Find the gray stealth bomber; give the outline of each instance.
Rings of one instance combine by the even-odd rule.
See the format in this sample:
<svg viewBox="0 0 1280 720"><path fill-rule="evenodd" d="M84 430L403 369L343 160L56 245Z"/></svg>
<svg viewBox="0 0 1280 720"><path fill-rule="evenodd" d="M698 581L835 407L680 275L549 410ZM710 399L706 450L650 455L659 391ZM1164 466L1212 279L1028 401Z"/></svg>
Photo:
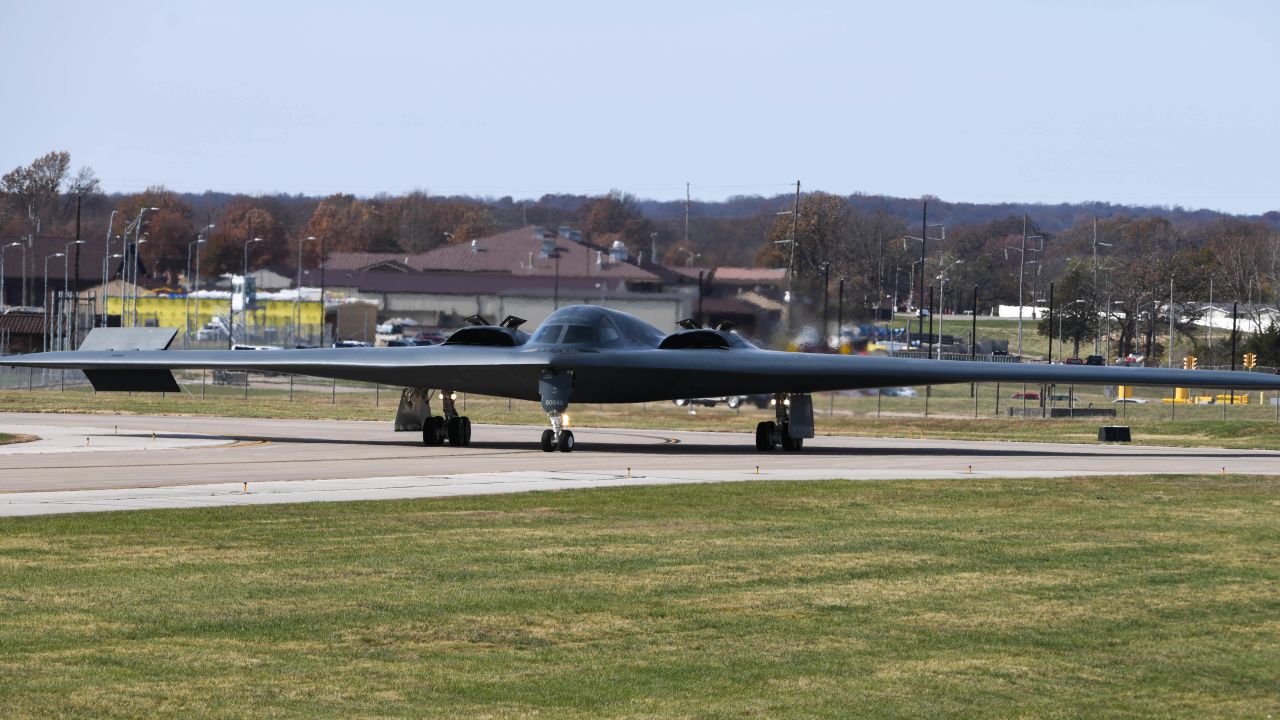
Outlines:
<svg viewBox="0 0 1280 720"><path fill-rule="evenodd" d="M757 425L756 444L758 450L801 450L805 438L814 437L811 392L934 384L986 382L1198 387L1244 390L1280 390L1280 376L1257 373L952 361L779 352L759 349L732 331L692 326L669 335L628 314L597 306L577 305L555 311L531 336L518 328L523 321L512 317L495 326L473 317L474 325L457 330L443 345L412 348L351 348L260 351L165 351L175 332L170 329L99 328L92 331L79 351L28 354L0 359L0 363L18 367L82 369L97 390L179 391L171 370L202 369L269 371L385 384L404 388L395 429L422 431L424 445L469 444L470 420L457 414L452 398L458 392L540 401L552 425L542 433L541 446L545 451L574 449L573 435L563 421L570 402L625 403L734 395L773 394L777 419ZM440 390L442 416L430 413L431 389Z"/></svg>

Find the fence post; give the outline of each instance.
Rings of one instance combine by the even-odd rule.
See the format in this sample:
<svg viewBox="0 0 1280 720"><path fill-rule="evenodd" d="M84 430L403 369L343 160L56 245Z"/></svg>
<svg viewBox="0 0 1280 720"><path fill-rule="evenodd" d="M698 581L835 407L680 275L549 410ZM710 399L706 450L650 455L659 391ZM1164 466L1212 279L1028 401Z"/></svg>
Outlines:
<svg viewBox="0 0 1280 720"><path fill-rule="evenodd" d="M290 374L289 377L289 402L292 402L293 398L294 380L294 375Z"/></svg>
<svg viewBox="0 0 1280 720"><path fill-rule="evenodd" d="M331 397L331 404L336 404L336 378L334 378L332 382Z"/></svg>
<svg viewBox="0 0 1280 720"><path fill-rule="evenodd" d="M380 384L375 383L375 407L380 407Z"/></svg>

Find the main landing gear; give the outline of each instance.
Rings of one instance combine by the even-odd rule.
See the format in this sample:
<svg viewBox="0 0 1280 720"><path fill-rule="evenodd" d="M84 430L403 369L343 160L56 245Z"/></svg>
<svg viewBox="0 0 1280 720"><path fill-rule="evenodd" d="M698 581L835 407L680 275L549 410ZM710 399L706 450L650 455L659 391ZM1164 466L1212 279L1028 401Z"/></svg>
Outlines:
<svg viewBox="0 0 1280 720"><path fill-rule="evenodd" d="M805 437L813 437L813 425L811 395L790 395L786 393L776 393L774 400L776 420L757 423L755 438L757 451L773 452L779 445L786 451L795 452L802 450Z"/></svg>
<svg viewBox="0 0 1280 720"><path fill-rule="evenodd" d="M465 446L470 444L471 438L471 423L469 418L457 414L454 402L454 395L452 391L445 390L441 392L443 416L431 416L426 418L422 424L423 444L429 446L442 446L446 441L453 446Z"/></svg>

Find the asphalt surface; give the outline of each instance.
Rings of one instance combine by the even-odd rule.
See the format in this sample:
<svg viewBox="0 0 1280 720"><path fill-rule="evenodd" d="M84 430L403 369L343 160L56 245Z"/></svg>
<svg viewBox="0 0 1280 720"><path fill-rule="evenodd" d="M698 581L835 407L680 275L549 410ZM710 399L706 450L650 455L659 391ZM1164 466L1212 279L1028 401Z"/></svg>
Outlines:
<svg viewBox="0 0 1280 720"><path fill-rule="evenodd" d="M572 453L543 453L536 444L542 427L476 425L470 447L422 447L417 433L394 433L390 421L375 422L93 415L2 414L0 431L36 435L40 441L0 447L0 516L84 511L335 500L404 498L620 485L789 479L883 479L993 477L1055 477L1087 474L1156 473L1239 473L1280 474L1280 452L1135 446L825 437L809 440L801 453L758 453L748 434L576 428L577 449Z"/></svg>

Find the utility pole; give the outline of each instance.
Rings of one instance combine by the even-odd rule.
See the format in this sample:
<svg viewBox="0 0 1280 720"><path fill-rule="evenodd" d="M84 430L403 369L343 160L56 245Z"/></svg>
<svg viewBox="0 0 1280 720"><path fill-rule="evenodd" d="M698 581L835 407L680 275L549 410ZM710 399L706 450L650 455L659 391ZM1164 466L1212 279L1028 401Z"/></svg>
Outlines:
<svg viewBox="0 0 1280 720"><path fill-rule="evenodd" d="M72 287L75 293L72 308L69 331L70 341L65 349L71 350L78 331L78 310L80 294L80 257L82 240L81 239L81 195L77 195L75 242L75 281Z"/></svg>
<svg viewBox="0 0 1280 720"><path fill-rule="evenodd" d="M920 273L919 296L921 303L925 298L925 272L926 270L925 261L927 242L927 200L923 200L922 205L921 257L920 258L921 269ZM924 315L917 307L918 321L918 336L924 337Z"/></svg>
<svg viewBox="0 0 1280 720"><path fill-rule="evenodd" d="M1095 214L1093 218L1092 229L1092 273L1095 334L1095 341L1094 354L1097 355L1100 349L1100 328L1097 318L1098 313L1097 310L1098 290L1097 281L1097 248L1098 244L1097 235L1097 218Z"/></svg>
<svg viewBox="0 0 1280 720"><path fill-rule="evenodd" d="M1167 368L1173 368L1172 361L1174 342L1174 278L1171 274L1170 285L1169 308L1169 344L1167 350Z"/></svg>
<svg viewBox="0 0 1280 720"><path fill-rule="evenodd" d="M823 263L824 279L824 299L822 325L822 330L824 345L826 343L829 321L829 286L830 262L828 261ZM840 333L837 327L837 335Z"/></svg>
<svg viewBox="0 0 1280 720"><path fill-rule="evenodd" d="M1022 355L1023 329L1024 283L1024 278L1026 261L1025 257L1027 238L1027 216L1024 212L1020 258L1018 302L1018 322L1017 335L1018 355L1020 359Z"/></svg>
<svg viewBox="0 0 1280 720"><path fill-rule="evenodd" d="M1214 312L1213 302L1214 288L1214 279L1211 273L1209 287L1209 312L1208 335L1207 343L1210 356L1212 358L1212 335Z"/></svg>
<svg viewBox="0 0 1280 720"><path fill-rule="evenodd" d="M794 301L794 287L796 240L798 217L798 210L801 188L801 183L797 179L792 214L792 222L790 236L790 245L788 265L788 286L786 302L787 328L790 332L793 327L793 313L792 308Z"/></svg>
<svg viewBox="0 0 1280 720"><path fill-rule="evenodd" d="M837 350L842 348L843 307L845 278L839 278L838 296L837 331Z"/></svg>
<svg viewBox="0 0 1280 720"><path fill-rule="evenodd" d="M690 183L686 182L686 189L685 217L684 224L684 247L688 249L690 238L689 232L690 212L690 202L691 198Z"/></svg>

